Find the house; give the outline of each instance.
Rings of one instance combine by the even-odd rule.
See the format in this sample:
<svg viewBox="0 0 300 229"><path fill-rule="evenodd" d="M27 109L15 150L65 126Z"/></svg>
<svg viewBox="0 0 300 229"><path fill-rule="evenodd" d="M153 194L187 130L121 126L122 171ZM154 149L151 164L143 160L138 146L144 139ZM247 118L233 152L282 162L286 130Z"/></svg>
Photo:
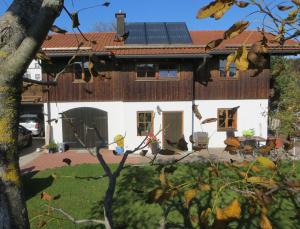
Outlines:
<svg viewBox="0 0 300 229"><path fill-rule="evenodd" d="M42 80L42 72L41 67L37 60L34 59L30 64L25 74L24 73L24 77L30 79L40 81Z"/></svg>
<svg viewBox="0 0 300 229"><path fill-rule="evenodd" d="M48 136L57 142L66 142L72 147L81 147L74 135L74 130L88 147L93 147L101 139L112 143L117 134L125 135L125 149L131 149L137 146L149 132L159 133L157 137L165 149L169 146L165 139L176 142L183 135L188 142L190 134L197 132L207 132L210 138L209 147L223 147L225 137L233 133L237 136L242 135L243 130L254 129L256 136L267 137L268 115L268 101L270 89L270 55L293 55L299 53L298 45L292 41L288 41L283 47L275 44L271 44L267 56L267 63L263 70L259 72L255 69L239 72L232 65L230 72L225 72L225 64L226 56L242 45L249 47L255 42L261 39L261 34L256 31L245 31L237 37L226 41L216 48L210 51L205 50L206 44L212 40L222 37L224 31L188 31L185 23L125 23L126 14L120 12L116 14L117 22L117 32L98 32L79 34L74 33L60 34L51 34L43 45L43 50L52 60L53 64L43 63L43 79L52 81L55 74L60 73L57 86L50 86L44 90L44 106L46 125L48 125ZM197 105L203 120L198 120L192 110L193 105ZM217 122L201 124L206 118L217 118ZM76 59L62 72L64 68L76 52ZM188 148L192 148L193 144L189 143Z"/></svg>
<svg viewBox="0 0 300 229"><path fill-rule="evenodd" d="M43 121L43 96L42 87L39 85L34 84L26 82L23 82L23 89L21 105L21 114L38 114ZM37 60L33 60L30 64L26 72L23 77L31 80L40 81L42 80L42 72L41 67Z"/></svg>

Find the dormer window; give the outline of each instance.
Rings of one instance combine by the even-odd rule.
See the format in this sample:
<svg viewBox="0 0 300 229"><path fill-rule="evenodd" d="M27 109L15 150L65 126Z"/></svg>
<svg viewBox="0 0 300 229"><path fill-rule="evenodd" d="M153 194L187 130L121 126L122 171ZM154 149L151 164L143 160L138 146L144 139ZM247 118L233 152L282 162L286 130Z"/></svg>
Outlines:
<svg viewBox="0 0 300 229"><path fill-rule="evenodd" d="M83 58L81 59L83 60L74 62L73 66L74 80L73 82L76 83L86 83L91 81L92 77L88 67L90 63Z"/></svg>
<svg viewBox="0 0 300 229"><path fill-rule="evenodd" d="M227 60L224 56L224 58L220 58L219 61L219 67L220 77L224 79L236 79L238 75L237 74L236 68L234 64L234 63L230 65L229 71L226 71L226 66Z"/></svg>

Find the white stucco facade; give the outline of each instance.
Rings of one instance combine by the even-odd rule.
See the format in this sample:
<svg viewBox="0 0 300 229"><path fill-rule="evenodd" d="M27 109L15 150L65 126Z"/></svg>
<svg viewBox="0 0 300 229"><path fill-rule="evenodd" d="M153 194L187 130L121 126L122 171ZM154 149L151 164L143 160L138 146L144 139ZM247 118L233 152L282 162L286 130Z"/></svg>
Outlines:
<svg viewBox="0 0 300 229"><path fill-rule="evenodd" d="M113 143L114 137L118 134L126 134L125 143L125 149L133 149L145 138L137 135L137 112L142 111L151 111L155 114L154 119L154 134L164 127L162 127L162 115L157 112L157 105L163 112L174 111L183 112L183 133L187 142L193 131L203 131L208 132L210 138L209 147L224 147L224 141L226 138L226 132L217 132L217 122L201 125L200 121L195 118L193 124L192 101L153 102L119 102L78 102L56 103L44 104L45 120L48 120L48 111L47 107L50 107L51 113L50 119L58 119L57 123L51 121L53 140L58 143L63 142L62 120L60 113L76 108L83 107L96 108L107 112L108 122L108 141ZM239 106L237 117L237 129L236 136L241 136L243 131L252 128L255 130L255 135L263 137L267 137L267 121L268 117L267 113L268 103L267 99L260 100L257 99L253 100L198 100L194 103L199 106L199 110L203 118L202 120L209 118L217 118L217 108L230 108ZM157 136L162 143L162 132ZM191 144L189 144L189 150L191 150ZM112 145L111 149L116 146Z"/></svg>
<svg viewBox="0 0 300 229"><path fill-rule="evenodd" d="M198 100L194 102L197 106L202 116L202 120L209 118L217 118L217 108L231 108L239 106L241 107L237 111L237 131L235 132L235 136L242 136L242 131L250 129L255 129L255 136L267 137L268 119L268 99L256 99L252 100ZM209 147L213 148L218 147L225 147L224 141L226 138L226 132L217 132L217 122L200 125L202 123L195 119L194 127L194 131L202 131L207 132L210 138L209 143Z"/></svg>

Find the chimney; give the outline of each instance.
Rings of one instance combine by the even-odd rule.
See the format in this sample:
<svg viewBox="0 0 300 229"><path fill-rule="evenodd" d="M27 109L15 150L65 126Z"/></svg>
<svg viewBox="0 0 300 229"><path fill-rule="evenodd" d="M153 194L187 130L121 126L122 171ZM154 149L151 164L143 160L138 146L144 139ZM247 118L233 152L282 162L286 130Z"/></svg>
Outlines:
<svg viewBox="0 0 300 229"><path fill-rule="evenodd" d="M119 12L115 14L116 19L117 23L117 37L120 37L124 35L125 31L125 22L126 14L124 13L120 10Z"/></svg>

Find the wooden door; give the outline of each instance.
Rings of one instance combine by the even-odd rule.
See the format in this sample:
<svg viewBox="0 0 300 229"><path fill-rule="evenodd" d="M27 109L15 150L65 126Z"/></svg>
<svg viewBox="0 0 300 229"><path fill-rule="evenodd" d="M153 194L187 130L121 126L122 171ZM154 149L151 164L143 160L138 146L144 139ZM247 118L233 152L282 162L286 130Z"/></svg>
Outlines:
<svg viewBox="0 0 300 229"><path fill-rule="evenodd" d="M178 140L182 137L183 133L183 112L163 112L163 149L172 149L166 141L166 139L172 142L178 142Z"/></svg>
<svg viewBox="0 0 300 229"><path fill-rule="evenodd" d="M64 143L68 144L72 148L84 148L79 142L78 137L88 148L92 148L103 142L108 142L108 119L107 112L94 108L80 107L64 112L62 123L63 131L63 139ZM76 138L75 133L77 136Z"/></svg>

